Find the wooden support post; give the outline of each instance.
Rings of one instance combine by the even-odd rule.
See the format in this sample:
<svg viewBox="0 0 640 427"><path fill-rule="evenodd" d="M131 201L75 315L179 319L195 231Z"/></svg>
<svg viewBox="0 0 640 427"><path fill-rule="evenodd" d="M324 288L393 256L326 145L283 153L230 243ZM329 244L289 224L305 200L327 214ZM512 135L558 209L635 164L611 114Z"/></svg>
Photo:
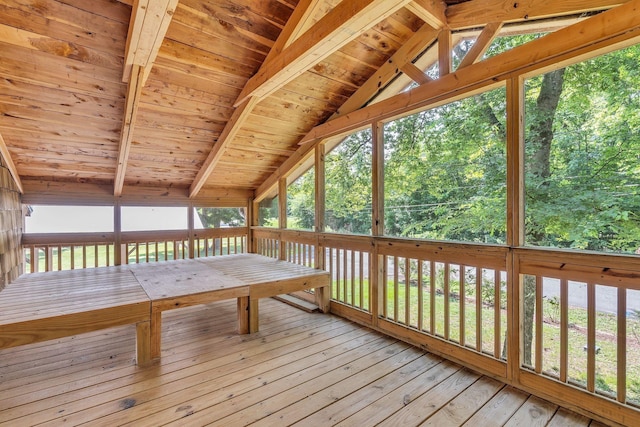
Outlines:
<svg viewBox="0 0 640 427"><path fill-rule="evenodd" d="M150 329L150 355L151 359L159 358L161 354L161 341L162 319L162 312L158 310L156 311L152 310L151 316Z"/></svg>
<svg viewBox="0 0 640 427"><path fill-rule="evenodd" d="M256 253L256 249L254 243L254 239L253 226L257 225L255 221L255 212L257 208L254 204L253 198L249 198L247 203L245 219L246 217L247 235L246 251L249 253Z"/></svg>
<svg viewBox="0 0 640 427"><path fill-rule="evenodd" d="M382 236L384 233L384 147L383 122L377 122L372 127L372 137L373 141L372 154L372 236ZM377 244L372 247L372 271L370 283L372 322L375 327L378 323L378 319L381 313L382 301L382 287L386 285L386 278L383 277L383 257L378 255Z"/></svg>
<svg viewBox="0 0 640 427"><path fill-rule="evenodd" d="M249 299L249 333L254 333L259 331L259 300L257 299L253 300Z"/></svg>
<svg viewBox="0 0 640 427"><path fill-rule="evenodd" d="M279 229L282 230L287 228L287 178L281 178L278 183L278 208L279 214L278 218L279 222ZM280 260L286 260L287 255L287 251L285 246L285 242L282 238L282 233L280 233L279 247L278 252Z"/></svg>
<svg viewBox="0 0 640 427"><path fill-rule="evenodd" d="M250 320L251 322L250 313L250 300L248 296L237 298L237 306L238 328L238 334L246 334L250 333ZM257 301L255 301L255 302L257 306Z"/></svg>
<svg viewBox="0 0 640 427"><path fill-rule="evenodd" d="M524 81L522 77L515 77L507 80L507 227L507 244L512 247L524 246L524 136L523 125L524 103ZM507 305L508 309L506 342L507 348L507 375L510 380L517 381L519 377L520 368L523 362L524 336L522 332L523 319L520 313L524 313L524 285L518 267L518 258L509 250L507 257Z"/></svg>
<svg viewBox="0 0 640 427"><path fill-rule="evenodd" d="M193 259L195 255L195 246L194 227L194 223L195 209L192 203L189 203L188 210L188 218L187 216L188 224L188 255L189 259Z"/></svg>
<svg viewBox="0 0 640 427"><path fill-rule="evenodd" d="M452 69L452 53L452 41L451 30L447 29L443 29L440 33L438 37L439 71L439 76L442 77L451 73Z"/></svg>
<svg viewBox="0 0 640 427"><path fill-rule="evenodd" d="M127 253L126 249L124 249L121 240L121 223L122 225L121 216L121 207L120 202L117 198L114 204L114 265L123 265L123 260Z"/></svg>
<svg viewBox="0 0 640 427"><path fill-rule="evenodd" d="M152 360L151 351L151 336L150 321L144 321L136 324L136 358L138 365L144 365L148 363Z"/></svg>
<svg viewBox="0 0 640 427"><path fill-rule="evenodd" d="M325 232L325 205L326 201L325 192L325 143L320 143L315 148L315 220L314 227L317 239L315 249L315 268L320 269L325 269L325 247L320 243L319 234ZM315 290L315 301L322 311L326 312L330 311L331 289L331 283L328 287Z"/></svg>

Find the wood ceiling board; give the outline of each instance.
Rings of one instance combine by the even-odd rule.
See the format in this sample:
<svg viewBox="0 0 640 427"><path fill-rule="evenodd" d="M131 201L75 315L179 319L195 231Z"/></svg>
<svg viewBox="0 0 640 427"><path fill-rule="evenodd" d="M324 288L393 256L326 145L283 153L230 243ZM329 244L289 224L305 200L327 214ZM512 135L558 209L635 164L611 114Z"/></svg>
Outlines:
<svg viewBox="0 0 640 427"><path fill-rule="evenodd" d="M250 78L252 74L251 70L228 58L209 51L198 49L171 39L165 39L159 53L159 57L181 63L185 65L198 67L221 74L230 78L244 77L246 79Z"/></svg>
<svg viewBox="0 0 640 427"><path fill-rule="evenodd" d="M137 127L139 137L133 139L143 141L146 139L149 140L186 141L199 142L206 141L210 146L212 140L216 140L219 136L219 132L201 129L189 131L178 129L170 129L166 128L162 129L151 126L148 127L142 126L138 123Z"/></svg>
<svg viewBox="0 0 640 427"><path fill-rule="evenodd" d="M0 92L0 104L4 107L0 107L0 111L6 112L12 108L27 108L31 110L50 112L80 118L84 117L89 120L105 120L118 123L121 119L121 108L116 107L88 105L84 108L74 105L46 102L32 99L22 96L17 96Z"/></svg>
<svg viewBox="0 0 640 427"><path fill-rule="evenodd" d="M112 152L101 152L99 151L91 152L69 149L69 147L63 147L51 145L48 150L43 150L23 149L16 145L11 145L11 154L15 159L17 164L22 164L27 162L35 164L43 164L47 165L52 164L60 164L63 158L66 164L78 162L84 165L93 165L104 168L110 168L113 170L117 154Z"/></svg>
<svg viewBox="0 0 640 427"><path fill-rule="evenodd" d="M145 86L144 91L155 91L187 99L195 99L205 101L210 98L212 102L217 99L234 99L229 103L223 103L222 105L232 105L239 92L239 90L230 86L222 85L212 85L210 81L196 76L186 74L172 68L170 63L165 65L163 58L158 58L153 68Z"/></svg>
<svg viewBox="0 0 640 427"><path fill-rule="evenodd" d="M241 42L235 45L232 38L228 40L220 38L218 34L209 34L202 32L195 32L192 27L187 26L178 21L174 21L168 30L166 38L168 38L204 51L209 51L233 61L252 70L257 70L267 54L262 51L258 51L244 46Z"/></svg>
<svg viewBox="0 0 640 427"><path fill-rule="evenodd" d="M144 109L147 114L156 114L161 117L168 115L179 117L183 117L189 120L200 120L204 122L213 121L217 123L224 123L229 119L232 113L231 109L208 104L195 105L198 103L185 103L167 102L162 104L156 103L141 102L139 108ZM192 110L188 110L189 106Z"/></svg>
<svg viewBox="0 0 640 427"><path fill-rule="evenodd" d="M17 120L23 120L32 121L46 125L67 127L69 129L91 129L101 134L111 133L118 130L119 124L117 121L95 117L87 117L77 120L73 120L73 115L50 111L46 111L28 106L14 105L0 103L0 120L4 123L5 119L10 121Z"/></svg>
<svg viewBox="0 0 640 427"><path fill-rule="evenodd" d="M161 164L171 164L198 167L204 162L206 155L203 153L196 153L184 151L167 149L165 149L162 145L155 149L150 147L136 145L131 148L129 159L134 159L141 162L151 162Z"/></svg>
<svg viewBox="0 0 640 427"><path fill-rule="evenodd" d="M5 78L48 88L61 89L84 95L95 96L120 101L124 99L125 86L115 80L106 81L99 78L91 72L87 73L86 70L77 69L75 64L61 64L57 61L49 60L38 55L30 58L34 61L30 63L14 59L5 55L0 63L0 75ZM4 51L6 45L0 42L0 51ZM62 80L60 76L67 76Z"/></svg>
<svg viewBox="0 0 640 427"><path fill-rule="evenodd" d="M357 61L349 60L351 58L339 52L337 52L312 67L308 72L310 73L317 74L335 81L348 88L354 91L367 80L367 78L375 72L375 68Z"/></svg>
<svg viewBox="0 0 640 427"><path fill-rule="evenodd" d="M219 134L224 126L224 123L211 122L204 125L203 121L196 121L186 124L177 117L173 117L169 118L167 115L151 114L142 114L137 118L137 126L144 128L152 128L161 131L174 132L182 134L192 134L200 136L209 135L215 135ZM164 121L165 118L169 120ZM189 126L192 124L195 126Z"/></svg>
<svg viewBox="0 0 640 427"><path fill-rule="evenodd" d="M123 61L121 56L114 55L95 51L77 44L19 29L0 23L0 40L12 45L33 51L71 59L82 62L110 69L118 70L122 68Z"/></svg>
<svg viewBox="0 0 640 427"><path fill-rule="evenodd" d="M87 2L86 0L59 0L62 2L77 8L108 19L123 23L128 25L131 12L131 4L125 4L121 2L107 1L97 1L95 0Z"/></svg>
<svg viewBox="0 0 640 427"><path fill-rule="evenodd" d="M264 152L252 150L242 149L234 147L234 149L225 151L220 160L221 165L236 164L243 164L252 169L254 167L266 169L272 168L274 164L279 164L285 160L286 160L286 156L276 155Z"/></svg>
<svg viewBox="0 0 640 427"><path fill-rule="evenodd" d="M105 43L111 42L124 47L126 40L128 25L128 15L125 22L112 19L105 19L105 17L62 3L64 2L53 0L41 0L36 2L29 0L3 0L2 4L8 7L57 23L67 26L71 30L93 36L97 39L104 40ZM93 3L100 4L112 4L112 2L105 0L92 0ZM119 7L115 7L113 11L119 11L123 11ZM59 26L53 26L51 30L56 30Z"/></svg>
<svg viewBox="0 0 640 427"><path fill-rule="evenodd" d="M226 109L232 111L227 97L219 97L192 89L174 86L162 88L151 88L147 85L143 90L141 96L141 102L148 105L167 107L172 107L179 110L190 111L208 111L214 109ZM179 96L175 94L177 93L185 96Z"/></svg>
<svg viewBox="0 0 640 427"><path fill-rule="evenodd" d="M311 105L307 106L271 96L260 102L261 103L253 109L256 114L267 117L271 117L282 120L287 120L299 122L305 125L311 125L312 127L327 117L326 112L321 107L325 106L325 103L317 101Z"/></svg>
<svg viewBox="0 0 640 427"><path fill-rule="evenodd" d="M95 96L84 95L58 89L40 86L36 84L0 77L0 92L6 95L17 99L21 99L29 103L33 101L38 101L44 104L57 104L61 106L76 107L76 112L82 114L85 109L106 110L115 110L121 112L124 107L124 100L119 100L107 99Z"/></svg>
<svg viewBox="0 0 640 427"><path fill-rule="evenodd" d="M164 108L154 105L141 104L139 108L139 118L144 120L145 123L154 122L158 122L167 125L185 126L191 128L210 130L215 131L223 126L228 119L228 115L216 114L201 114L197 112L190 112L182 110L173 110L170 108Z"/></svg>
<svg viewBox="0 0 640 427"><path fill-rule="evenodd" d="M108 35L99 35L94 33L78 32L68 25L61 22L53 21L47 19L24 11L10 8L4 4L0 4L0 21L6 25L29 32L45 35L53 39L67 42L85 49L89 49L99 55L102 54L120 58L120 62L123 62L123 55L122 46L124 46L124 40L119 40Z"/></svg>
<svg viewBox="0 0 640 427"><path fill-rule="evenodd" d="M102 138L96 137L88 138L80 136L70 135L59 135L51 131L48 132L9 128L0 126L0 130L6 137L10 141L12 146L21 146L26 149L29 148L36 150L47 150L48 143L55 144L68 145L75 149L81 149L113 152L117 152L117 142L116 138Z"/></svg>
<svg viewBox="0 0 640 427"><path fill-rule="evenodd" d="M305 106L310 106L316 108L316 106L324 105L326 109L337 108L349 97L351 90L342 86L338 82L310 72L307 72L298 78L272 94L274 98L281 99L287 101L298 102Z"/></svg>
<svg viewBox="0 0 640 427"><path fill-rule="evenodd" d="M221 21L247 34L254 34L264 39L275 41L291 13L292 9L275 0L268 0L257 2L250 0L182 0L181 5L196 11L211 19Z"/></svg>
<svg viewBox="0 0 640 427"><path fill-rule="evenodd" d="M99 140L113 140L118 141L120 134L119 130L110 132L98 132L94 129L82 128L72 128L67 125L61 126L53 126L36 121L19 119L15 119L5 116L0 116L0 129L4 130L9 129L21 132L24 131L37 133L45 137L51 133L62 138L67 137L84 138L88 140L98 139ZM118 146L117 142L112 145Z"/></svg>
<svg viewBox="0 0 640 427"><path fill-rule="evenodd" d="M198 78L207 80L209 84L215 87L218 87L222 85L227 86L233 90L241 90L247 80L245 77L239 76L234 76L227 73L223 73L194 65L191 65L165 58L158 58L156 65L171 69L180 73L181 73L189 78Z"/></svg>
<svg viewBox="0 0 640 427"><path fill-rule="evenodd" d="M165 135L161 138L150 135L149 132L142 132L134 138L132 145L152 149L160 143L165 151L180 151L204 154L206 154L210 148L211 143L209 139L202 138L198 139L194 138L189 135L183 135L178 133Z"/></svg>
<svg viewBox="0 0 640 427"><path fill-rule="evenodd" d="M35 157L51 155L59 156L74 155L87 155L92 157L109 158L116 158L117 151L101 144L93 144L86 141L78 142L65 139L57 141L51 138L42 138L33 134L28 134L22 139L21 133L7 132L3 130L1 134L11 142L11 151L20 152L32 155Z"/></svg>

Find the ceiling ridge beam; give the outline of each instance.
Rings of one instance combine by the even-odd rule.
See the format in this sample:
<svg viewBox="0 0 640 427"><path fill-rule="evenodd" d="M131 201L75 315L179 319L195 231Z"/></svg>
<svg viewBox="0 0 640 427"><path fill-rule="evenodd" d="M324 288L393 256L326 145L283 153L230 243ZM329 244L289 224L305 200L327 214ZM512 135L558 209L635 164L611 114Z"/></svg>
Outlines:
<svg viewBox="0 0 640 427"><path fill-rule="evenodd" d="M452 30L484 26L492 22L498 21L506 23L512 22L533 20L610 9L626 3L630 0L558 0L550 1L528 0L520 0L516 2L512 0L473 0L466 2L452 5L447 8L447 21Z"/></svg>
<svg viewBox="0 0 640 427"><path fill-rule="evenodd" d="M375 120L382 120L401 115L413 110L426 108L453 99L484 90L514 76L553 69L632 45L640 41L640 0L632 0L626 4L550 34L445 76L407 92L398 94L378 104L373 105L316 126L301 139L299 148L269 177L256 189L254 197L258 198L268 191L319 143L328 138L360 128Z"/></svg>
<svg viewBox="0 0 640 427"><path fill-rule="evenodd" d="M0 135L0 154L4 161L5 165L9 171L20 193L24 194L23 186L15 164L12 159L11 155L5 142L1 134Z"/></svg>
<svg viewBox="0 0 640 427"><path fill-rule="evenodd" d="M351 0L341 2L318 22L278 55L271 60L268 66L260 69L256 75L250 79L238 98L235 107L252 95L262 99L280 88L357 37L407 4L410 0L400 0L392 2L388 0Z"/></svg>

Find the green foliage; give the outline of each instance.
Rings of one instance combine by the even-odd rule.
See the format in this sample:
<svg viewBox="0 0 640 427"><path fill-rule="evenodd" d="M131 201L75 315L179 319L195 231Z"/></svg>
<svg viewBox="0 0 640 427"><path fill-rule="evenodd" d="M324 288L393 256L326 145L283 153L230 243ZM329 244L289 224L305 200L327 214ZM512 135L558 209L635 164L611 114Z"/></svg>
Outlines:
<svg viewBox="0 0 640 427"><path fill-rule="evenodd" d="M372 140L371 131L367 129L353 134L344 139L333 151L325 156L325 168L326 184L325 225L327 231L360 234L371 234L371 208L372 204L371 171Z"/></svg>
<svg viewBox="0 0 640 427"><path fill-rule="evenodd" d="M315 219L315 176L314 169L312 168L287 187L287 228L296 229L313 230Z"/></svg>
<svg viewBox="0 0 640 427"><path fill-rule="evenodd" d="M504 243L506 227L506 210L505 105L505 91L500 89L396 120L385 125L385 234L396 236L498 243Z"/></svg>
<svg viewBox="0 0 640 427"><path fill-rule="evenodd" d="M259 204L258 209L258 225L266 227L279 227L278 196L276 196L272 198L266 198L262 200Z"/></svg>
<svg viewBox="0 0 640 427"><path fill-rule="evenodd" d="M638 161L640 149L640 73L637 66L640 55L640 46L636 46L571 66L565 70L561 96L556 111L541 111L538 103L543 76L528 80L526 94L526 242L535 245L604 251L633 252L640 247L640 192L640 167ZM553 136L547 160L535 155L540 135L535 132L537 122L552 119ZM543 167L548 167L548 177L535 173Z"/></svg>
<svg viewBox="0 0 640 427"><path fill-rule="evenodd" d="M205 228L218 228L224 225L234 227L246 225L246 217L244 208L196 208L196 212Z"/></svg>

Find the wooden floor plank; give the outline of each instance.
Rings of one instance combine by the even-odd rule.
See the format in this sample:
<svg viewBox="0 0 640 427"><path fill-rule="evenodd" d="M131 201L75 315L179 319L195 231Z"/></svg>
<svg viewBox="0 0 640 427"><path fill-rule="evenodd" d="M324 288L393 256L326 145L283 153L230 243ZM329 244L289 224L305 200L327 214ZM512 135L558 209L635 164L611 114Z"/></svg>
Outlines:
<svg viewBox="0 0 640 427"><path fill-rule="evenodd" d="M564 408L559 408L553 417L546 426L549 427L586 427L590 425L591 420L588 418L574 412L569 411Z"/></svg>
<svg viewBox="0 0 640 427"><path fill-rule="evenodd" d="M555 413L558 408L557 406L551 403L534 396L530 396L527 400L509 420L505 425L505 427L512 427L525 425L530 427L545 426Z"/></svg>
<svg viewBox="0 0 640 427"><path fill-rule="evenodd" d="M528 394L507 385L465 423L464 426L469 427L491 427L497 425L502 425L507 422L512 415L519 409L528 398Z"/></svg>
<svg viewBox="0 0 640 427"><path fill-rule="evenodd" d="M257 334L238 335L236 331L236 304L233 300L169 311L163 315L163 339L162 358L145 367L135 366L134 325L128 325L0 351L0 426L87 424L93 426L223 425L230 426L250 424L276 426L284 425L313 426L425 425L446 426L466 425L471 427L505 425L603 426L598 423L413 347L332 315L307 313L271 299L259 301L263 327Z"/></svg>
<svg viewBox="0 0 640 427"><path fill-rule="evenodd" d="M497 393L504 385L497 381L486 377L482 377L468 388L461 393L447 405L423 422L421 426L437 427L447 425L461 425L471 416Z"/></svg>

